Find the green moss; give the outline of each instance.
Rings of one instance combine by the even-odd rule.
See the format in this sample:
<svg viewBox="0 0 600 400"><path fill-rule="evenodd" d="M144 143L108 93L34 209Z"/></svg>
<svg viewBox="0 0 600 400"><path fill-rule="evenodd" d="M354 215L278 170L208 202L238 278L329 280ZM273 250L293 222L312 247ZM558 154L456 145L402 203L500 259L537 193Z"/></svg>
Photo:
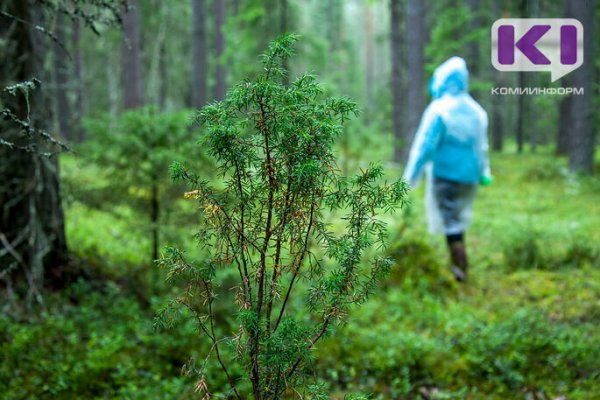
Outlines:
<svg viewBox="0 0 600 400"><path fill-rule="evenodd" d="M387 220L395 227L387 253L396 261L385 287L316 348L315 374L322 378L320 389L338 399L349 393L368 393L371 399L417 399L426 396L437 399L485 399L558 398L589 400L600 398L600 329L600 224L599 179L574 178L562 173L566 162L541 151L537 155L493 154L494 184L479 191L473 224L466 237L471 261L471 282L465 286L455 284L448 268L448 256L443 239L426 234L422 188L411 195L412 204L405 214ZM194 381L179 372L192 348L200 355L207 343L197 341L191 325L177 325L177 329L157 333L151 326L159 299L149 298L149 308L142 307L129 289L142 284L140 291L147 292L157 283L147 277L151 269L136 269L145 262L149 243L135 226L137 214L125 203L106 210L91 192L81 193L78 187L93 187L94 166L80 166L74 158L64 158L63 173L69 176L67 226L70 247L80 256L91 275L120 284L79 284L65 292L47 297L48 311L33 321L5 316L0 318L0 391L6 398L84 398L179 399L192 398ZM164 231L181 241L191 224L174 214ZM226 384L215 365L206 376L214 393L224 393ZM218 309L224 327L233 310ZM190 202L183 202L175 206L186 216ZM96 192L97 197L113 200L108 192ZM546 172L547 166L556 164L556 169ZM190 246L190 253L199 254Z"/></svg>
<svg viewBox="0 0 600 400"><path fill-rule="evenodd" d="M447 254L441 239L427 236L424 231L422 188L412 195L411 215L405 220L409 227L391 243L388 251L397 262L384 292L351 317L335 336L320 346L320 357L325 358L318 371L334 380L332 388L341 394L357 390L373 394L373 398L419 398L425 393L432 398L506 399L533 396L552 398L594 399L600 395L597 383L600 379L600 354L598 329L600 310L600 270L598 266L600 211L597 199L597 181L570 177L564 173L564 163L544 154L531 155L493 155L492 164L496 178L493 186L481 189L476 204L474 223L466 236L471 260L471 282L465 287L453 283L447 269Z"/></svg>

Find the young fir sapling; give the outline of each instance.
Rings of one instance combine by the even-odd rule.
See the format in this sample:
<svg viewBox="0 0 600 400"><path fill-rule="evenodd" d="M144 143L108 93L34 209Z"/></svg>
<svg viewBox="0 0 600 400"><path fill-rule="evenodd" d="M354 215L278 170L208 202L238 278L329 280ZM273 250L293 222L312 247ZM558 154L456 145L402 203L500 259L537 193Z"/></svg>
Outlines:
<svg viewBox="0 0 600 400"><path fill-rule="evenodd" d="M242 82L229 91L225 100L208 105L197 113L196 119L205 129L202 143L214 158L222 179L217 189L180 163L173 163L170 169L173 179L186 181L192 189L185 195L200 203L201 223L196 236L206 258L200 262L189 261L182 252L174 248L166 248L160 264L168 269L168 278L179 277L184 283L182 292L171 305L186 307L212 346L207 358L214 357L228 381L229 396L239 399L246 398L245 386L255 400L282 398L285 394L306 393L315 398L328 398L320 385L311 385L310 370L311 350L353 306L364 302L391 266L392 260L364 253L384 244L385 224L377 218L378 211L389 212L403 204L407 189L403 182L382 183L383 167L371 166L353 178L341 177L333 151L334 144L341 132L344 121L358 112L356 104L348 99L322 98L322 89L312 75L304 74L287 85L282 83L287 73L282 62L291 55L297 35L286 35L272 42L262 58L263 70L256 78ZM236 286L237 332L228 326L217 327L214 304L223 298L216 296L216 288L223 283L216 272L220 269L233 269L239 280ZM327 220L339 215L346 225L342 234L334 234ZM200 376L197 389L208 395L210 386L202 366L197 369ZM230 346L237 355L234 359L225 359L223 346ZM231 364L246 372L243 376L233 376ZM157 321L168 323L167 307Z"/></svg>

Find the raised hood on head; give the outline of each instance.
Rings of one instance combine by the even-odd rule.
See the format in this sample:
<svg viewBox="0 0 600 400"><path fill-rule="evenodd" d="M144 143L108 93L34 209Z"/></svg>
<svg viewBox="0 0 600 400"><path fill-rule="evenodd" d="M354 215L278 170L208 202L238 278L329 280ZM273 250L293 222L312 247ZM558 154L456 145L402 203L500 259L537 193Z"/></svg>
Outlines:
<svg viewBox="0 0 600 400"><path fill-rule="evenodd" d="M444 93L457 94L463 92L468 91L468 78L469 76L465 60L463 58L454 56L449 59L437 67L434 72L430 82L430 93L433 98L440 98Z"/></svg>

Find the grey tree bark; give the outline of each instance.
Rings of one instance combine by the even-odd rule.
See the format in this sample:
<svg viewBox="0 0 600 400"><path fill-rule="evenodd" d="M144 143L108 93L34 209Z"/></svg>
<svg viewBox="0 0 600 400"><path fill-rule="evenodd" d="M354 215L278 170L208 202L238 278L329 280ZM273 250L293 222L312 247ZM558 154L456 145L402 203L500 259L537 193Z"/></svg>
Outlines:
<svg viewBox="0 0 600 400"><path fill-rule="evenodd" d="M424 58L425 36L425 0L408 0L407 15L407 32L406 36L407 44L407 72L408 76L407 99L408 125L403 138L404 142L401 149L400 160L403 164L406 161L412 140L417 129L425 106L424 89Z"/></svg>
<svg viewBox="0 0 600 400"><path fill-rule="evenodd" d="M528 135L527 134L530 147L530 151L535 154L537 146L540 141L542 137L540 133L537 128L537 124L529 124ZM528 0L528 17L533 18L540 18L540 4L539 0ZM535 104L531 101L526 102L527 112L526 118L533 113L538 112L535 109ZM530 76L527 81L527 86L535 86L538 78L539 80L539 74L534 76Z"/></svg>
<svg viewBox="0 0 600 400"><path fill-rule="evenodd" d="M555 151L557 155L568 155L570 151L571 133L573 129L572 112L572 96L566 96L559 102L559 123L557 135L556 147ZM566 76L563 80L563 85L568 85L570 81Z"/></svg>
<svg viewBox="0 0 600 400"><path fill-rule="evenodd" d="M288 30L288 0L280 0L279 3L280 10L279 19L279 29L280 35L286 34ZM290 82L290 73L288 60L284 58L282 65L284 69L289 72L283 77L283 81L287 86Z"/></svg>
<svg viewBox="0 0 600 400"><path fill-rule="evenodd" d="M571 2L571 9L573 16L582 23L585 32L583 45L584 61L583 65L572 73L573 86L585 90L583 95L573 96L571 105L573 125L570 147L570 171L593 174L594 166L595 138L594 115L594 80L595 76L594 63L595 57L594 50L596 38L594 34L596 10L596 0L582 0Z"/></svg>
<svg viewBox="0 0 600 400"><path fill-rule="evenodd" d="M516 122L516 133L515 131L517 146L517 152L522 154L526 139L524 122L528 111L529 102L526 96L520 95L517 99ZM520 16L523 18L529 17L530 7L530 0L520 0L518 8ZM525 87L529 86L529 75L524 72L517 72L517 87Z"/></svg>
<svg viewBox="0 0 600 400"><path fill-rule="evenodd" d="M42 302L41 289L43 285L59 286L64 284L64 276L68 259L57 157L50 158L33 149L28 151L6 145L0 145L0 221L0 269L6 288L26 288L24 293L28 304ZM0 9L16 18L0 15L0 35L4 41L0 55L3 61L0 65L0 88L41 76L43 62L48 52L43 35L16 19L29 21L33 24L42 24L41 13L30 1L8 0L0 4ZM3 93L2 105L26 122L28 129L36 128L32 138L23 134L26 127L19 127L3 118L0 122L0 138L21 147L33 145L43 148L46 143L39 139L39 129L45 129L51 114L42 106L45 102L39 90L29 91L28 98L20 94L13 96Z"/></svg>
<svg viewBox="0 0 600 400"><path fill-rule="evenodd" d="M222 59L225 49L225 38L223 30L224 26L225 10L225 0L214 0L214 34L216 58L217 58L216 73L215 100L222 100L225 98L226 90L226 69Z"/></svg>
<svg viewBox="0 0 600 400"><path fill-rule="evenodd" d="M491 117L492 145L492 149L496 151L502 151L503 147L504 129L504 104L502 96L495 95L497 96L492 95L491 101L492 113ZM492 13L496 19L501 18L502 10L502 0L494 0ZM494 79L496 87L500 87L504 86L503 74L499 71L494 70Z"/></svg>
<svg viewBox="0 0 600 400"><path fill-rule="evenodd" d="M367 2L365 5L365 12L364 16L365 20L365 45L366 85L367 102L366 107L366 124L370 126L374 103L375 66L374 64L373 45L374 40L373 29L372 5Z"/></svg>
<svg viewBox="0 0 600 400"><path fill-rule="evenodd" d="M475 40L468 44L468 49L467 64L471 73L475 76L479 76L479 41ZM479 16L480 8L480 0L467 0L467 5L471 14L471 20L469 23L469 28L473 31L478 30L481 26L481 21Z"/></svg>
<svg viewBox="0 0 600 400"><path fill-rule="evenodd" d="M392 66L391 79L392 103L392 114L394 147L394 160L397 162L403 162L407 155L405 140L405 131L403 123L403 111L405 108L403 103L402 88L402 52L403 44L401 32L401 20L402 16L401 7L401 0L390 0L390 11L391 19L390 23L391 33L391 60Z"/></svg>
<svg viewBox="0 0 600 400"><path fill-rule="evenodd" d="M73 23L72 28L73 67L75 86L75 99L73 125L74 133L76 133L76 139L81 143L85 138L85 131L81 122L85 108L84 102L85 100L83 92L84 88L83 75L83 58L81 44L81 27L80 22L77 18Z"/></svg>
<svg viewBox="0 0 600 400"><path fill-rule="evenodd" d="M142 72L141 67L141 29L140 14L138 0L129 0L129 8L123 12L122 18L123 24L122 61L123 77L124 103L125 109L137 108L143 106Z"/></svg>
<svg viewBox="0 0 600 400"><path fill-rule="evenodd" d="M568 155L570 151L570 136L573 126L573 121L571 117L572 113L571 110L572 96L564 96L559 103L559 123L557 135L556 147L555 151L557 155ZM568 18L573 17L570 6L572 0L565 0L563 4L563 17ZM573 87L570 76L566 76L561 79L561 85L564 87Z"/></svg>
<svg viewBox="0 0 600 400"><path fill-rule="evenodd" d="M71 118L72 114L68 97L69 75L68 55L67 50L63 47L66 43L65 20L64 14L58 13L56 17L54 32L56 38L59 43L53 43L53 61L56 107L56 112L58 131L62 137L71 141L76 138L73 131Z"/></svg>
<svg viewBox="0 0 600 400"><path fill-rule="evenodd" d="M342 0L330 0L327 7L328 19L328 34L330 47L332 51L337 51L341 46L342 21L343 19L343 4Z"/></svg>
<svg viewBox="0 0 600 400"><path fill-rule="evenodd" d="M169 84L168 73L168 65L166 43L164 39L160 46L159 65L159 91L158 96L159 108L162 112L166 109L167 103L168 88Z"/></svg>
<svg viewBox="0 0 600 400"><path fill-rule="evenodd" d="M522 153L524 145L524 116L526 104L525 103L525 96L521 95L517 97L516 124L516 132L517 152ZM525 84L526 80L524 72L518 72L517 79L517 86L522 88Z"/></svg>
<svg viewBox="0 0 600 400"><path fill-rule="evenodd" d="M193 19L192 23L193 29L193 36L192 40L193 52L193 76L192 99L192 106L196 108L200 108L206 104L207 98L207 62L206 25L205 0L192 0L193 14Z"/></svg>

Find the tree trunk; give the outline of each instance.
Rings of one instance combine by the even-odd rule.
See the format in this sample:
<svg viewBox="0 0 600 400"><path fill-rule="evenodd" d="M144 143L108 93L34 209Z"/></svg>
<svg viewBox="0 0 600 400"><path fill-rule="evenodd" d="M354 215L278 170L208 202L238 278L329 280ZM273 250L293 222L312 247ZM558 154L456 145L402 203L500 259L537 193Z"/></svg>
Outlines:
<svg viewBox="0 0 600 400"><path fill-rule="evenodd" d="M160 46L159 54L159 91L158 96L159 110L163 112L166 108L168 91L168 66L166 44L166 40L163 40Z"/></svg>
<svg viewBox="0 0 600 400"><path fill-rule="evenodd" d="M280 17L279 26L279 30L281 35L283 35L287 33L288 28L287 24L288 20L287 12L288 4L287 0L280 0L279 5L280 3L280 12L279 19Z"/></svg>
<svg viewBox="0 0 600 400"><path fill-rule="evenodd" d="M160 2L162 20L160 24L160 38L158 70L158 103L160 111L165 111L167 106L167 100L169 83L167 45L168 40L169 18L169 8L167 4Z"/></svg>
<svg viewBox="0 0 600 400"><path fill-rule="evenodd" d="M73 21L72 30L72 41L75 84L75 110L73 128L77 135L76 139L81 143L85 138L85 132L81 120L84 114L84 98L83 91L84 87L83 76L83 60L81 44L80 42L81 38L81 27L79 19L77 19Z"/></svg>
<svg viewBox="0 0 600 400"><path fill-rule="evenodd" d="M207 100L207 65L206 28L205 23L206 19L205 10L205 0L192 0L193 12L193 36L192 40L193 52L193 76L192 99L192 106L199 109L205 105Z"/></svg>
<svg viewBox="0 0 600 400"><path fill-rule="evenodd" d="M225 51L225 39L223 30L224 26L225 4L225 0L214 0L214 34L216 57L217 60L216 71L215 99L219 101L225 99L226 89L226 71L223 58L223 55Z"/></svg>
<svg viewBox="0 0 600 400"><path fill-rule="evenodd" d="M370 125L374 106L374 69L373 46L374 40L373 33L372 6L367 2L365 6L365 54L366 76L366 92L367 96L366 113L366 121L367 125Z"/></svg>
<svg viewBox="0 0 600 400"><path fill-rule="evenodd" d="M28 152L0 144L0 208L0 269L7 287L23 288L28 305L33 301L42 302L41 289L44 284L55 287L64 285L64 274L68 256L65 236L57 157L49 158L36 151ZM47 52L43 42L46 38L28 25L0 14L0 33L4 41L1 51L0 76L0 87L28 80L39 75ZM29 124L37 129L43 129L49 117L39 90L30 91L28 103L22 94L11 96L4 93L3 106L9 108L21 119L30 118ZM21 20L28 21L35 25L42 25L41 12L28 1L12 0L2 2L0 9ZM44 148L45 144L38 137L33 138L23 135L22 131L3 119L0 123L1 138L22 146L34 144Z"/></svg>
<svg viewBox="0 0 600 400"><path fill-rule="evenodd" d="M424 110L425 103L424 94L424 60L425 34L425 4L424 0L408 0L407 15L407 64L408 82L407 95L408 105L407 109L408 115L408 125L405 135L401 153L401 162L405 163L407 158L411 143L420 121L421 116Z"/></svg>
<svg viewBox="0 0 600 400"><path fill-rule="evenodd" d="M516 122L516 133L517 151L520 155L523 151L525 141L524 120L526 118L526 114L528 102L526 96L520 94L517 99ZM517 72L517 87L524 87L528 86L528 76L523 72ZM519 13L522 19L528 17L528 0L521 0L519 4Z"/></svg>
<svg viewBox="0 0 600 400"><path fill-rule="evenodd" d="M75 139L74 131L72 131L71 116L72 115L68 98L68 89L69 69L67 63L67 51L62 46L66 46L65 19L63 13L58 13L56 17L54 33L58 43L53 43L54 79L55 87L56 111L58 130L62 137L71 141Z"/></svg>
<svg viewBox="0 0 600 400"><path fill-rule="evenodd" d="M573 96L566 96L559 102L559 122L556 146L556 155L566 155L570 153L570 149L571 133L573 129L572 108L572 104ZM563 85L566 85L570 81L565 78L563 80Z"/></svg>
<svg viewBox="0 0 600 400"><path fill-rule="evenodd" d="M238 0L230 0L229 8L231 11L231 15L235 17L239 16L240 12L240 1Z"/></svg>
<svg viewBox="0 0 600 400"><path fill-rule="evenodd" d="M406 151L402 150L406 145L403 140L405 131L402 121L403 106L402 85L402 66L401 62L402 42L402 37L400 29L401 19L401 0L391 0L390 4L391 26L391 52L392 72L391 76L392 104L393 138L394 136L394 160L397 162L404 162Z"/></svg>
<svg viewBox="0 0 600 400"><path fill-rule="evenodd" d="M540 143L541 136L536 124L529 123L528 138L531 152L535 154L537 147L539 141ZM528 18L540 18L540 7L539 0L528 0ZM538 81L539 75L533 74L535 75L530 75L527 81L527 87L534 86ZM538 110L534 110L535 103L531 101L527 101L526 106L527 113L526 118L533 112L534 113Z"/></svg>
<svg viewBox="0 0 600 400"><path fill-rule="evenodd" d="M280 35L286 34L288 30L288 4L287 0L280 0L280 12L279 19L280 17L279 26ZM288 85L290 82L290 73L288 59L283 59L282 64L283 68L288 72L284 75L283 80L284 84Z"/></svg>
<svg viewBox="0 0 600 400"><path fill-rule="evenodd" d="M158 176L154 176L152 177L150 206L151 212L150 216L152 229L152 256L151 265L158 259L159 237L159 222L160 214L159 199Z"/></svg>
<svg viewBox="0 0 600 400"><path fill-rule="evenodd" d="M474 40L468 44L467 51L467 64L472 78L479 78L480 53L479 40ZM481 23L479 14L480 10L480 0L467 0L467 5L471 14L471 19L469 23L469 28L471 32L477 32L481 27ZM470 89L470 94L476 99L480 101L480 94L478 90L474 90Z"/></svg>
<svg viewBox="0 0 600 400"><path fill-rule="evenodd" d="M503 122L504 104L502 96L496 95L492 95L491 103L492 109L492 118L491 122L492 138L492 149L495 151L502 151L503 147L503 134L504 126ZM496 19L501 18L502 14L501 0L494 0L493 5L493 14ZM494 70L494 79L496 87L504 87L504 82L503 76L500 71Z"/></svg>
<svg viewBox="0 0 600 400"><path fill-rule="evenodd" d="M571 113L572 96L564 96L559 103L559 120L555 153L558 155L568 155L570 151L570 144L571 132L573 128L572 111ZM572 18L573 16L570 8L571 0L565 0L563 4L563 18ZM572 87L572 81L570 76L566 76L561 79L561 85L564 87Z"/></svg>
<svg viewBox="0 0 600 400"><path fill-rule="evenodd" d="M524 129L523 122L525 110L525 96L520 94L517 98L516 123L516 133L517 151L519 154L522 153L524 145ZM524 72L518 72L517 79L517 87L524 87L525 81Z"/></svg>
<svg viewBox="0 0 600 400"><path fill-rule="evenodd" d="M504 127L503 120L503 102L501 96L493 96L492 99L492 150L500 152L503 150L503 131Z"/></svg>
<svg viewBox="0 0 600 400"><path fill-rule="evenodd" d="M342 18L343 12L343 4L341 4L341 0L329 0L326 5L327 15L327 33L329 45L330 49L332 53L340 49L341 45Z"/></svg>
<svg viewBox="0 0 600 400"><path fill-rule="evenodd" d="M123 39L122 52L123 74L124 104L125 109L137 108L143 106L142 76L141 65L141 45L140 22L140 14L138 0L129 0L130 7L124 11L122 16L123 24Z"/></svg>
<svg viewBox="0 0 600 400"><path fill-rule="evenodd" d="M573 131L570 149L570 170L574 172L593 173L594 167L595 136L594 127L594 62L595 58L594 49L594 42L596 38L593 33L595 28L594 21L596 14L596 0L583 0L571 2L573 17L581 22L584 28L584 39L583 50L586 62L572 73L572 81L575 88L583 88L585 94L573 96L572 101L572 107Z"/></svg>

